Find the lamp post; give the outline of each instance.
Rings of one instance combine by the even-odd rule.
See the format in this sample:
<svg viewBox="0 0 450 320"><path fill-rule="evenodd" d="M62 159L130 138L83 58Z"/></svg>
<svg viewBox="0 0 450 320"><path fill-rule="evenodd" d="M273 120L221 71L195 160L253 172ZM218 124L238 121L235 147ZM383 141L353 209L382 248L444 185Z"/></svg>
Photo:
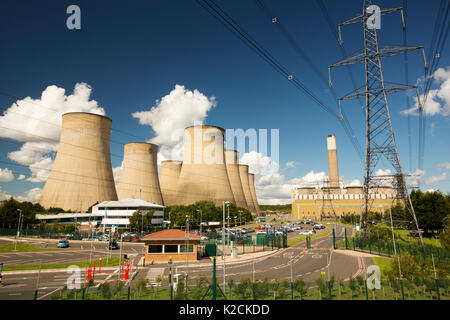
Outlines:
<svg viewBox="0 0 450 320"><path fill-rule="evenodd" d="M237 211L239 212L240 223L240 227L242 224L241 216L242 210Z"/></svg>
<svg viewBox="0 0 450 320"><path fill-rule="evenodd" d="M226 272L225 265L225 204L229 205L228 204L231 202L227 201L223 201L223 216L222 235L222 249L223 267L223 285L224 293L226 290L226 275L225 270Z"/></svg>
<svg viewBox="0 0 450 320"><path fill-rule="evenodd" d="M195 210L198 212L200 212L200 235L202 235L202 210L200 209Z"/></svg>
<svg viewBox="0 0 450 320"><path fill-rule="evenodd" d="M236 224L237 216L234 216L235 224L235 226L236 228Z"/></svg>
<svg viewBox="0 0 450 320"><path fill-rule="evenodd" d="M188 258L188 249L189 229L189 215L186 215L186 219L185 236L185 253L186 251L185 260L185 280L185 291L187 291L187 276Z"/></svg>
<svg viewBox="0 0 450 320"><path fill-rule="evenodd" d="M22 217L22 210L20 209L18 209L16 210L20 212L19 218L18 227L16 235L16 239L15 244L14 251L17 251L16 246L17 248L17 239L19 236L20 225Z"/></svg>

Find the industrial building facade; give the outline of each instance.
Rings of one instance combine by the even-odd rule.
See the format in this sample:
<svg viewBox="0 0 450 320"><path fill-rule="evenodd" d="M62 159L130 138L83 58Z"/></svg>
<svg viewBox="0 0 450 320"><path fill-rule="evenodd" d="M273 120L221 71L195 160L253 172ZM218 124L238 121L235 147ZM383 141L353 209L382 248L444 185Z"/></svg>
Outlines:
<svg viewBox="0 0 450 320"><path fill-rule="evenodd" d="M364 203L364 194L362 186L342 187L339 181L336 140L334 134L327 137L328 160L329 174L330 177L328 181L323 181L321 186L295 188L292 192L292 217L304 220L309 219L313 220L332 219L338 219L345 215L360 215L363 209ZM370 207L370 211L375 212L382 213L387 209L395 204L397 200L396 190L390 186L383 186L369 190Z"/></svg>

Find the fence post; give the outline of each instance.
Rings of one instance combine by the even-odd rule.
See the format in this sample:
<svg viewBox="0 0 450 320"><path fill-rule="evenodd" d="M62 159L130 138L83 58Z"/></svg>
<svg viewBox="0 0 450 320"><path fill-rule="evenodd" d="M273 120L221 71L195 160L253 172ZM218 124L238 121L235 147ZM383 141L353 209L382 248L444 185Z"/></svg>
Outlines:
<svg viewBox="0 0 450 320"><path fill-rule="evenodd" d="M367 281L364 281L365 287L366 300L370 299L368 298L368 294Z"/></svg>
<svg viewBox="0 0 450 320"><path fill-rule="evenodd" d="M346 228L344 226L345 240L345 245L346 249L348 249L347 234Z"/></svg>
<svg viewBox="0 0 450 320"><path fill-rule="evenodd" d="M437 279L435 279L437 293L437 297L439 301L440 299L440 291L439 280Z"/></svg>
<svg viewBox="0 0 450 320"><path fill-rule="evenodd" d="M335 230L333 227L332 232L333 245L333 249L336 250L336 245L335 240L336 242L335 235Z"/></svg>
<svg viewBox="0 0 450 320"><path fill-rule="evenodd" d="M82 291L82 300L85 300L85 289L87 288L83 288Z"/></svg>
<svg viewBox="0 0 450 320"><path fill-rule="evenodd" d="M127 291L128 296L128 300L130 300L130 289L131 289L129 284L128 289L128 293Z"/></svg>
<svg viewBox="0 0 450 320"><path fill-rule="evenodd" d="M402 296L402 300L405 300L404 290L403 279L400 279L401 288Z"/></svg>
<svg viewBox="0 0 450 320"><path fill-rule="evenodd" d="M33 301L34 300L37 300L38 290L35 290L34 297Z"/></svg>

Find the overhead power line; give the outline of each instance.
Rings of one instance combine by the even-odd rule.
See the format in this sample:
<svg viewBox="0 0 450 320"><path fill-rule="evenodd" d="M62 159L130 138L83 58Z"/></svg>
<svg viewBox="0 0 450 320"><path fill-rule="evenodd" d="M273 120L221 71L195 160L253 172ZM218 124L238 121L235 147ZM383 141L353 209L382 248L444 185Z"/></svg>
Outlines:
<svg viewBox="0 0 450 320"><path fill-rule="evenodd" d="M347 126L346 122L340 121L339 115L326 104L299 80L283 65L275 58L261 45L254 39L229 15L212 0L196 0L197 3L206 11L216 19L253 51L264 60L273 68L298 89L313 100L317 105L334 118L340 122L358 154L359 154L362 159L362 153L355 144L350 130Z"/></svg>

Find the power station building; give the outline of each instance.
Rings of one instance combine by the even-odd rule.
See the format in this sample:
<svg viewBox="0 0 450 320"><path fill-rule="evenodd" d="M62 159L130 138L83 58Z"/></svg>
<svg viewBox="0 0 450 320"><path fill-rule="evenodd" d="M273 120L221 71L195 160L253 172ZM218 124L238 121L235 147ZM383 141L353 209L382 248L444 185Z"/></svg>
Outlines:
<svg viewBox="0 0 450 320"><path fill-rule="evenodd" d="M117 198L110 157L110 141L111 119L101 115L80 112L62 114L62 127L58 151L51 170L39 200L40 204L45 208L60 208L74 212L86 212L89 207L96 203L108 200L117 200Z"/></svg>
<svg viewBox="0 0 450 320"><path fill-rule="evenodd" d="M130 198L145 200L151 203L162 205L163 201L158 177L157 162L158 145L147 143L128 143L124 145L124 159L122 165L122 169L117 190L118 200Z"/></svg>
<svg viewBox="0 0 450 320"><path fill-rule="evenodd" d="M229 201L236 204L226 168L224 150L224 129L214 126L198 125L185 128L184 145L184 153L183 162L177 183L176 204L185 205L189 205L198 201L205 200L213 201L216 205L221 206L224 201Z"/></svg>
<svg viewBox="0 0 450 320"><path fill-rule="evenodd" d="M238 164L238 152L234 150L224 150L224 129L214 126L200 125L185 128L183 162L170 160L161 162L161 178L158 177L157 160L158 146L150 143L128 143L124 145L124 155L119 182L116 189L111 163L110 144L111 119L97 114L78 112L73 112L62 115L62 127L58 151L51 171L38 202L45 208L58 208L77 213L84 213L92 206L99 203L107 210L108 205L114 205L111 215L119 214L114 222L103 221L102 225L126 225L131 211L137 206L134 205L124 211L119 207L130 202L142 201L153 206L190 205L198 201L212 201L219 207L224 201L228 201L248 210L254 214L259 214L259 207L257 202L253 175L248 173L248 166ZM100 210L98 205L93 208L94 215Z"/></svg>
<svg viewBox="0 0 450 320"><path fill-rule="evenodd" d="M336 139L335 135L329 135L327 139L329 180L322 183L326 186L306 187L295 188L292 192L292 217L300 219L305 219L318 220L330 218L334 219L348 214L360 215L364 207L364 194L362 186L355 186L343 187L339 181ZM396 190L390 186L383 186L369 190L370 204L370 211L382 213L386 209L394 205L397 200Z"/></svg>

